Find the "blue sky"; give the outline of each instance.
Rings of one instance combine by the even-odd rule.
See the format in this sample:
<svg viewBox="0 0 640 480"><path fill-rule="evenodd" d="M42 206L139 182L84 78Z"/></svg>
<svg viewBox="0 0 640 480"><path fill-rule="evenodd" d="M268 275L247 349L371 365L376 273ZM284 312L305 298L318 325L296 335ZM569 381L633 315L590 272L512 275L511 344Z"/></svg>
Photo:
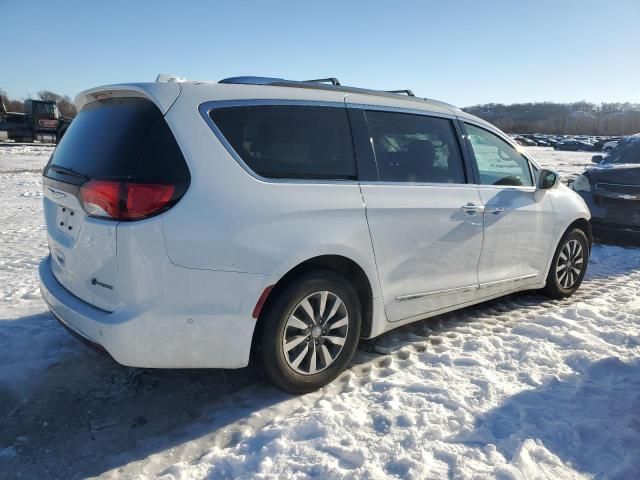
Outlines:
<svg viewBox="0 0 640 480"><path fill-rule="evenodd" d="M417 94L464 106L489 102L509 103L531 101L640 101L640 0L470 1L312 1L217 2L191 1L40 1L0 0L0 44L4 46L0 69L0 86L12 97L23 98L45 88L73 96L84 88L113 83L154 80L157 73L172 73L192 79L216 80L235 75L261 75L300 79L335 76L345 84L377 89L411 88Z"/></svg>

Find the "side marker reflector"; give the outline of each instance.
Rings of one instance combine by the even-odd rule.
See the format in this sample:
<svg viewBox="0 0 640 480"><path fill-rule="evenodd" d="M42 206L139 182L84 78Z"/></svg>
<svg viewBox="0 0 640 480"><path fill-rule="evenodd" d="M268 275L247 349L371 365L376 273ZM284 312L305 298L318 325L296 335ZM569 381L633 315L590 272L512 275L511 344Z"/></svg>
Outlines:
<svg viewBox="0 0 640 480"><path fill-rule="evenodd" d="M265 303L274 286L275 285L271 285L266 287L260 296L254 308L252 315L253 318L256 319L258 318Z"/></svg>

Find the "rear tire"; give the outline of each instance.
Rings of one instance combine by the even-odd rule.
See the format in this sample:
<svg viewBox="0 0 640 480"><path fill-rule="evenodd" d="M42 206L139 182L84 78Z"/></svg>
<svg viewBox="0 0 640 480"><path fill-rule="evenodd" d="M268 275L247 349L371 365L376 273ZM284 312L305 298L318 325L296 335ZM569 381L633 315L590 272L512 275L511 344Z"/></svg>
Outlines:
<svg viewBox="0 0 640 480"><path fill-rule="evenodd" d="M256 345L256 360L265 377L277 387L289 393L298 394L310 392L328 384L342 372L352 358L359 340L361 324L361 306L356 292L352 285L341 276L329 270L318 270L298 277L280 292L261 317L262 323Z"/></svg>
<svg viewBox="0 0 640 480"><path fill-rule="evenodd" d="M579 288L586 273L590 250L589 242L587 237L583 230L576 228L565 233L558 246L554 255L543 292L549 297L557 299L569 297Z"/></svg>

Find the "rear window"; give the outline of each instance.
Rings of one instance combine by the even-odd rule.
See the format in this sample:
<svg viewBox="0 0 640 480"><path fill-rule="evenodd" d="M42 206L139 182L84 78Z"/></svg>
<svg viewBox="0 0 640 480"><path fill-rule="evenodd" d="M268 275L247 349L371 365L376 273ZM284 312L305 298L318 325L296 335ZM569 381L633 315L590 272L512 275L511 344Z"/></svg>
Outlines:
<svg viewBox="0 0 640 480"><path fill-rule="evenodd" d="M296 106L251 106L215 109L210 112L210 117L234 150L251 170L264 177L273 178L329 179L356 179L356 168L346 108Z"/></svg>
<svg viewBox="0 0 640 480"><path fill-rule="evenodd" d="M128 180L145 183L189 183L189 172L183 156L175 139L161 112L151 101L140 98L111 98L90 103L75 117L61 141L55 150L45 171L45 176L68 183L80 184L89 179L114 180Z"/></svg>

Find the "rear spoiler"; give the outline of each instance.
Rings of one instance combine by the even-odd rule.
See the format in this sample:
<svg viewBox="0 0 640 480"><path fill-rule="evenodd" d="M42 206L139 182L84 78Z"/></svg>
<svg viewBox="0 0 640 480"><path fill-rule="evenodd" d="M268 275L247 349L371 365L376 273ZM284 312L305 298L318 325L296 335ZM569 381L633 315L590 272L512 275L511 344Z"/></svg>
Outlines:
<svg viewBox="0 0 640 480"><path fill-rule="evenodd" d="M78 112L87 104L100 99L124 97L137 97L149 99L155 103L164 115L173 104L179 95L182 88L179 83L143 83L111 85L99 87L83 91L76 96L74 101Z"/></svg>

